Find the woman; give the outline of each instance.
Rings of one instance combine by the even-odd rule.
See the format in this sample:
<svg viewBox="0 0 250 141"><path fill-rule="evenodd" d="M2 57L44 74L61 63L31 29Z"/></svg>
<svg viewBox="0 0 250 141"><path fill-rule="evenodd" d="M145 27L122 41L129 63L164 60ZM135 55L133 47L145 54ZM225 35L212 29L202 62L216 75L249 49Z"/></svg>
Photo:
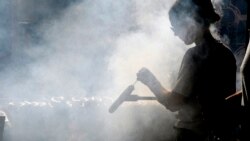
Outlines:
<svg viewBox="0 0 250 141"><path fill-rule="evenodd" d="M214 10L210 0L178 0L171 8L169 12L170 21L175 35L179 37L186 45L195 44L195 47L189 48L183 58L178 77L175 87L171 90L166 90L149 70L145 68L141 69L137 74L137 79L149 87L150 89L155 95L160 103L162 104L168 109L172 111L178 111L177 120L175 127L177 134L177 141L201 141L213 138L213 140L228 140L231 127L229 123L231 121L225 116L228 114L226 105L224 102L226 97L235 92L236 66L235 58L230 50L225 47L213 38L209 30L210 25L220 19Z"/></svg>

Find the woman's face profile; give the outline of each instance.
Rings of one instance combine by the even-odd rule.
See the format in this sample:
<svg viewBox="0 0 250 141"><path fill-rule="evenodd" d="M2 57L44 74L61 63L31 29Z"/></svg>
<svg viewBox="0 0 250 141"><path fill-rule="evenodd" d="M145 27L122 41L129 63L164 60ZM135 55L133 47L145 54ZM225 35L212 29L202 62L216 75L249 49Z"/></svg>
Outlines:
<svg viewBox="0 0 250 141"><path fill-rule="evenodd" d="M172 28L171 26L171 28L175 35L176 36L177 36L187 45L189 45L195 42L200 35L201 37L202 31L201 25L196 22L195 21L190 19L186 19L185 21L185 19L174 23L171 21Z"/></svg>

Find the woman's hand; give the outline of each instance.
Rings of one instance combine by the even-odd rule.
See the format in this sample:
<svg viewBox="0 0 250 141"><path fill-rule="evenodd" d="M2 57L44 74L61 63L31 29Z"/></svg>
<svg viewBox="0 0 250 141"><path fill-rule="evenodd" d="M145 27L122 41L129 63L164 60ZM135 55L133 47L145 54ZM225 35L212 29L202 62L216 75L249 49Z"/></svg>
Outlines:
<svg viewBox="0 0 250 141"><path fill-rule="evenodd" d="M137 80L148 86L149 88L153 88L154 87L154 83L155 85L158 81L155 76L154 76L152 72L151 72L146 68L142 68L142 70L141 68L137 74Z"/></svg>
<svg viewBox="0 0 250 141"><path fill-rule="evenodd" d="M142 68L142 70L141 68L137 74L137 80L141 82L147 86L149 87L149 88L157 98L159 102L163 104L164 105L165 105L164 102L165 104L167 96L169 93L169 91L168 91L163 87L162 86L160 83L153 74L154 73L150 72L147 68Z"/></svg>

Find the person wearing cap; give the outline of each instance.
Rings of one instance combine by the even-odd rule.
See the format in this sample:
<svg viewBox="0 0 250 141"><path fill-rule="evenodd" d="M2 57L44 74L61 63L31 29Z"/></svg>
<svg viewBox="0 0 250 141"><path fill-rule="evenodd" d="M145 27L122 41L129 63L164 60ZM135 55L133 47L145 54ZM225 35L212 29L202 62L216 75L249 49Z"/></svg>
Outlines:
<svg viewBox="0 0 250 141"><path fill-rule="evenodd" d="M232 139L231 130L234 127L229 116L230 110L226 105L225 98L236 92L236 62L234 56L230 50L213 38L209 29L210 25L221 19L214 11L213 7L210 0L179 0L174 3L169 12L169 16L173 32L177 36L187 45L195 44L195 46L188 49L184 55L175 86L172 90L165 89L153 74L146 68L142 68L137 74L137 79L146 85L155 95L160 103L173 112L177 111L177 121L174 128L177 132L176 141L199 141L216 140L227 141Z"/></svg>

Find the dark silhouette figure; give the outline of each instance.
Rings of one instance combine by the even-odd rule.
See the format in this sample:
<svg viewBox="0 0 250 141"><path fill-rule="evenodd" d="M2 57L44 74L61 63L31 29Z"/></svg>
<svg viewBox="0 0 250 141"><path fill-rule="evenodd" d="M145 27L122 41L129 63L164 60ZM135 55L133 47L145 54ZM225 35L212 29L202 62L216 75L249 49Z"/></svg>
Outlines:
<svg viewBox="0 0 250 141"><path fill-rule="evenodd" d="M242 81L242 90L243 96L244 106L249 106L250 102L249 102L250 86L250 73L249 75L250 69L250 52L249 45L250 47L249 41L248 39L248 45L245 56L244 57L243 61L241 65ZM250 6L249 1L247 1L248 3L248 15L246 16L249 16L250 16ZM248 33L249 33L250 25L250 18L248 17ZM249 38L249 34L248 35Z"/></svg>
<svg viewBox="0 0 250 141"><path fill-rule="evenodd" d="M137 79L150 88L150 89L155 95L160 103L162 104L168 109L172 111L178 111L177 118L177 122L174 128L177 130L177 141L214 141L216 140L227 141L232 138L231 133L233 126L230 116L230 109L228 109L225 99L228 96L235 93L236 69L236 61L231 51L213 38L209 30L209 25L219 20L219 16L215 13L210 0L177 0L170 10L169 15L173 32L187 45L195 44L195 47L189 48L184 55L175 87L171 91L165 89L151 72L147 68L142 68L137 74Z"/></svg>
<svg viewBox="0 0 250 141"><path fill-rule="evenodd" d="M250 1L246 0L247 6L247 29L245 37L247 38L245 45L246 52L243 60L240 67L241 74L242 90L226 98L229 105L234 114L233 118L238 127L236 127L235 133L237 137L240 141L249 141L250 139L250 133L249 135L250 127L250 111L249 107L250 101L249 102L250 88L250 48L249 40L250 24L250 17L249 19L250 13Z"/></svg>
<svg viewBox="0 0 250 141"><path fill-rule="evenodd" d="M250 127L250 115L249 117L250 111L250 103L249 99L250 91L250 46L248 46L246 53L241 66L242 80L242 92L239 94L242 94L242 114L240 115L241 117L241 123L240 123L242 128L241 129L241 133L240 135L241 141L249 141L250 139L250 133L249 135ZM236 95L234 99L236 99L237 95Z"/></svg>
<svg viewBox="0 0 250 141"><path fill-rule="evenodd" d="M241 123L241 128L242 126L240 137L242 138L239 140L244 141L249 141L250 139L250 133L249 135L250 127L250 99L249 101L250 95L250 47L249 40L247 41L248 45L243 61L241 65L242 83L242 101L243 111ZM247 37L249 38L250 26L250 17L249 19L250 13L250 2L248 1L247 0L248 6L247 20L248 28L248 33Z"/></svg>

